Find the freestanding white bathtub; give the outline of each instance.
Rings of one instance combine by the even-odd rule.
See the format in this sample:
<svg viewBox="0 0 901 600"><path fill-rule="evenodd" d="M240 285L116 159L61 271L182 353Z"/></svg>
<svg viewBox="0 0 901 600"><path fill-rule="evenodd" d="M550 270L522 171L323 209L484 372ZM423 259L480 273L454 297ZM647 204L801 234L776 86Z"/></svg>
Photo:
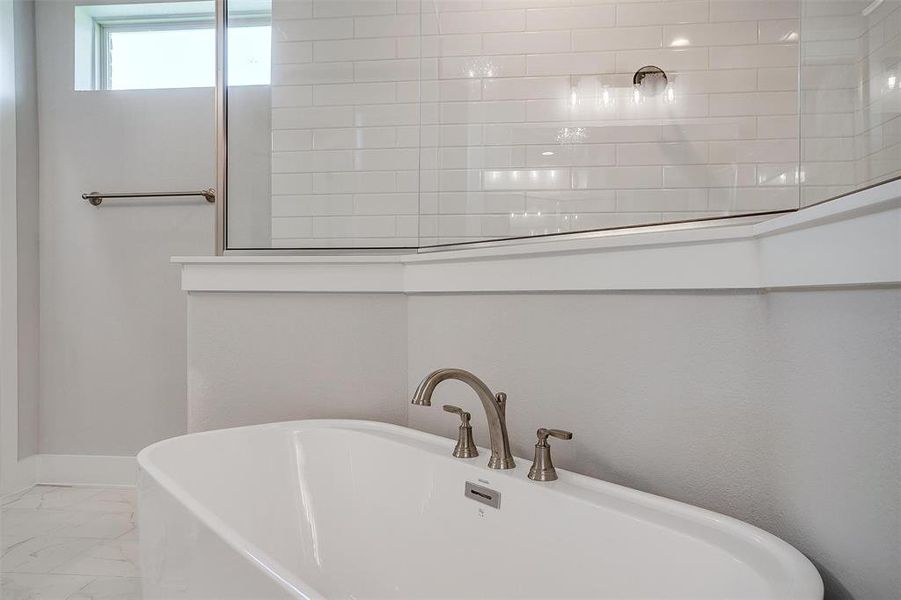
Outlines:
<svg viewBox="0 0 901 600"><path fill-rule="evenodd" d="M518 457L516 469L503 471L487 469L487 451L468 461L451 457L452 440L392 425L357 421L298 421L193 434L157 443L140 452L139 520L145 599L384 598L433 598L774 599L821 600L823 582L810 562L794 548L756 527L708 511L561 470L559 481L538 484L525 477L531 461ZM467 481L490 489L493 498L500 494L499 509L488 506L463 493Z"/></svg>

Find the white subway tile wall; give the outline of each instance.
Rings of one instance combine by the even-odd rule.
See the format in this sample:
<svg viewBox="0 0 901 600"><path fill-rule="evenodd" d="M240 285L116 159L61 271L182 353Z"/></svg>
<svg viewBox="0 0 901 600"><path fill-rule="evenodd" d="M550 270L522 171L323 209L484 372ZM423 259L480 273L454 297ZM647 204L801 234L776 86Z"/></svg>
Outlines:
<svg viewBox="0 0 901 600"><path fill-rule="evenodd" d="M802 182L807 203L860 183L879 180L898 166L901 125L897 120L901 82L890 89L886 84L897 65L899 43L898 0L889 0L866 18L860 1L804 0L805 29L801 28L802 2L788 0L273 0L272 147L272 244L277 247L379 247L429 245L798 208ZM653 64L667 72L670 87L658 96L634 93L632 73ZM799 99L798 75L800 46L804 48L804 89ZM858 71L868 64L869 86L860 87ZM805 135L803 169L799 131Z"/></svg>
<svg viewBox="0 0 901 600"><path fill-rule="evenodd" d="M801 105L802 163L801 167L802 203L808 205L901 175L901 35L901 0L885 0L881 2L822 0L806 0L803 6L802 77Z"/></svg>

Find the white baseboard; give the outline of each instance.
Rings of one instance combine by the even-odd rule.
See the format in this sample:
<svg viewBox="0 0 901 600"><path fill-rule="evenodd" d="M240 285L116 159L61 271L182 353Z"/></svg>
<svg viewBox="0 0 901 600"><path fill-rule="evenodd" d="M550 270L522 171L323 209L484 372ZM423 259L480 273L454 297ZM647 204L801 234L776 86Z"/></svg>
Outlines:
<svg viewBox="0 0 901 600"><path fill-rule="evenodd" d="M5 474L3 483L0 487L0 496L6 496L27 489L36 484L53 485L85 485L111 487L134 486L136 482L137 467L136 458L131 456L74 455L39 454L30 456L21 460Z"/></svg>
<svg viewBox="0 0 901 600"><path fill-rule="evenodd" d="M137 467L136 458L132 456L72 455L41 454L36 456L36 484L73 485L124 486L134 486L136 482Z"/></svg>

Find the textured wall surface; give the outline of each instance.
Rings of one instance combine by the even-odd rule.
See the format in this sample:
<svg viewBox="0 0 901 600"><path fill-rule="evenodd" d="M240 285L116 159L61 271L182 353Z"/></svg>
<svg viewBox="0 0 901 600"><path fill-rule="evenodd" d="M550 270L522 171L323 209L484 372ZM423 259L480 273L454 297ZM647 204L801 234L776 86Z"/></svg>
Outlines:
<svg viewBox="0 0 901 600"><path fill-rule="evenodd" d="M636 294L433 296L411 297L409 307L409 391L431 369L453 365L473 370L493 388L509 393L508 418L516 455L531 457L535 429L542 426L569 429L576 433L573 441L553 443L558 466L718 511L758 525L795 545L821 567L830 599L893 600L901 586L898 565L901 560L901 324L901 290L759 293L755 294ZM471 411L478 443L486 443L483 412L469 388L451 382L440 387L434 405L449 401ZM409 425L453 437L456 423L440 410L409 406Z"/></svg>
<svg viewBox="0 0 901 600"><path fill-rule="evenodd" d="M274 421L308 418L352 418L404 423L406 419L406 299L396 295L268 294L191 293L189 299L188 374L188 430L195 431Z"/></svg>

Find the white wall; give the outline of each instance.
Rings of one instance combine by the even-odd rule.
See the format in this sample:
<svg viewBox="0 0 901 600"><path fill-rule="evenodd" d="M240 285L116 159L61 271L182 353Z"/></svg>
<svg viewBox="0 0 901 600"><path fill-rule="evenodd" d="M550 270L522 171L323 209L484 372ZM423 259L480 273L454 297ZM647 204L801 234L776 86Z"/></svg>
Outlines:
<svg viewBox="0 0 901 600"><path fill-rule="evenodd" d="M17 481L18 461L18 438L17 293L17 270L16 175L17 168L16 123L14 17L14 4L4 0L0 5L0 493L10 492L21 484Z"/></svg>
<svg viewBox="0 0 901 600"><path fill-rule="evenodd" d="M37 202L38 180L34 28L34 3L30 0L12 0L0 3L0 144L0 493L15 491L31 483L34 469L31 457L37 449L38 357L37 350L38 319L37 300Z"/></svg>
<svg viewBox="0 0 901 600"><path fill-rule="evenodd" d="M16 0L14 4L16 72L16 191L17 247L18 369L18 452L21 459L36 453L38 440L39 355L39 269L38 234L38 129L35 55L34 0Z"/></svg>
<svg viewBox="0 0 901 600"><path fill-rule="evenodd" d="M574 440L552 444L558 466L721 512L758 525L795 545L821 567L831 599L854 597L861 600L894 598L900 588L901 539L897 526L901 513L901 441L897 432L901 414L900 289L774 293L705 293L415 296L409 301L409 392L431 369L447 366L467 367L483 377L493 389L508 392L508 422L516 455L530 457L537 427L572 429ZM452 402L474 413L477 443L486 443L486 430L477 399L465 387L446 385L433 404ZM440 410L409 406L409 425L452 438L457 424Z"/></svg>
<svg viewBox="0 0 901 600"><path fill-rule="evenodd" d="M401 295L377 294L347 295L325 294L237 294L193 293L188 296L189 314L188 353L189 431L196 431L256 423L307 418L361 418L397 423L405 423L406 371L406 299Z"/></svg>
<svg viewBox="0 0 901 600"><path fill-rule="evenodd" d="M183 252L206 254L213 248L214 207L199 199L108 201L96 209L80 198L83 192L199 189L215 185L215 149L213 93L210 88L111 92L73 92L73 2L57 2L37 4L37 36L40 133L41 335L40 449L41 453L129 455L156 440L185 431L186 366L185 300L179 289L177 271L167 263L170 255Z"/></svg>
<svg viewBox="0 0 901 600"><path fill-rule="evenodd" d="M18 150L18 274L18 338L19 452L23 457L33 453L131 455L153 441L181 433L186 429L185 300L179 289L178 271L167 261L172 254L208 254L213 248L214 207L199 199L108 201L96 209L80 198L83 192L199 189L215 185L214 91L210 88L98 92L74 92L74 1L44 1L16 0L17 85L19 138ZM236 88L232 120L243 148L262 157L245 170L232 169L237 190L258 190L268 199L269 127L257 127L257 115L268 114L269 88ZM268 215L259 222L247 220L245 227L269 228ZM37 64L32 61L36 34Z"/></svg>
<svg viewBox="0 0 901 600"><path fill-rule="evenodd" d="M819 565L831 599L892 599L899 586L901 495L901 440L897 434L901 411L901 291L898 287L769 292L682 292L534 294L425 294L189 293L189 397L192 430L297 418L376 418L454 437L457 422L438 408L443 403L455 403L473 412L477 442L487 444L482 408L469 388L451 381L439 387L433 408L412 407L408 400L420 378L435 368L453 366L472 369L496 391L507 391L510 434L516 455L530 458L536 429L542 425L573 430L573 441L553 443L556 463L561 467L715 510L758 525L795 545Z"/></svg>

